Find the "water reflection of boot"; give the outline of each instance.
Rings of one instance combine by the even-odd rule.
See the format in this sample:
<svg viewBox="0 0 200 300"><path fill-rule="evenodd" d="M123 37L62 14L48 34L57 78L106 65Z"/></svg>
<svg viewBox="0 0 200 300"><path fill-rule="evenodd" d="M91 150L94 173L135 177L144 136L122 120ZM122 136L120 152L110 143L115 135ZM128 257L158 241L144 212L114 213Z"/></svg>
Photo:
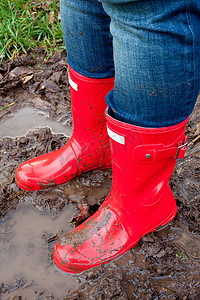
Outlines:
<svg viewBox="0 0 200 300"><path fill-rule="evenodd" d="M138 242L141 236L153 231L160 226L168 223L175 217L177 209L175 200L168 183L175 166L177 158L183 158L186 149L185 140L185 127L187 120L179 124L164 128L143 128L117 121L107 114L107 121L108 131L110 138L113 174L113 182L111 192L98 211L83 223L67 235L63 236L54 249L54 261L57 266L64 271L74 273L80 272L110 261L119 257Z"/></svg>
<svg viewBox="0 0 200 300"><path fill-rule="evenodd" d="M98 79L89 78L81 75L69 67L69 81L70 85L73 121L73 135L65 146L58 150L35 158L28 161L19 166L16 173L16 182L22 189L29 190L39 190L59 185L66 182L75 176L90 170L107 168L111 166L110 150L109 139L107 133L105 122L105 97L109 91L113 88L114 82L114 78Z"/></svg>

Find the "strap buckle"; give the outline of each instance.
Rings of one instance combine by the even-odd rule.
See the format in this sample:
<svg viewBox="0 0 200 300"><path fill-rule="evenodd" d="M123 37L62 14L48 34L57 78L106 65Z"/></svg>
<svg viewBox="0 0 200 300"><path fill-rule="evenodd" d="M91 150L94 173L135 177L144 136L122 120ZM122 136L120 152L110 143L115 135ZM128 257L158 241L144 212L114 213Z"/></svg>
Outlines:
<svg viewBox="0 0 200 300"><path fill-rule="evenodd" d="M186 136L183 142L179 142L177 152L175 158L176 159L183 159L187 148L187 146L188 142L187 144L188 137Z"/></svg>

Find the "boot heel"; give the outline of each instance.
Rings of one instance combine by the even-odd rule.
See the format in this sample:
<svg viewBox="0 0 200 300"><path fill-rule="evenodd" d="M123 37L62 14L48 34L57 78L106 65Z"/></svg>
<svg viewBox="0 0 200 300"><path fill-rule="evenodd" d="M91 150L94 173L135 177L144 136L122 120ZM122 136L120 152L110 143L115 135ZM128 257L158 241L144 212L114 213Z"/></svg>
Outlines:
<svg viewBox="0 0 200 300"><path fill-rule="evenodd" d="M175 218L177 212L177 208L176 201L171 190L169 186L169 184L167 184L163 199L161 200L163 204L163 205L162 209L169 212L167 218L163 221L162 222L159 226L164 226L170 222Z"/></svg>
<svg viewBox="0 0 200 300"><path fill-rule="evenodd" d="M177 206L175 205L173 210L172 212L165 221L164 221L159 225L155 227L146 233L144 234L146 235L150 233L155 231L159 231L165 228L167 225L168 224L175 218L177 211Z"/></svg>
<svg viewBox="0 0 200 300"><path fill-rule="evenodd" d="M151 232L153 232L157 230L160 230L175 218L177 211L176 201L175 200L169 185L167 185L158 202L157 211L156 211L154 216L157 215L158 215L159 211L166 212L167 216L166 217L162 216L161 215L162 219L160 217L159 223L156 225L146 233L145 234L145 235Z"/></svg>
<svg viewBox="0 0 200 300"><path fill-rule="evenodd" d="M159 231L163 229L168 226L169 223L175 218L177 211L177 206L175 206L173 211L169 217L158 227L157 228L155 231Z"/></svg>
<svg viewBox="0 0 200 300"><path fill-rule="evenodd" d="M175 205L173 210L169 217L159 226L164 226L170 222L175 218L177 211L177 206Z"/></svg>

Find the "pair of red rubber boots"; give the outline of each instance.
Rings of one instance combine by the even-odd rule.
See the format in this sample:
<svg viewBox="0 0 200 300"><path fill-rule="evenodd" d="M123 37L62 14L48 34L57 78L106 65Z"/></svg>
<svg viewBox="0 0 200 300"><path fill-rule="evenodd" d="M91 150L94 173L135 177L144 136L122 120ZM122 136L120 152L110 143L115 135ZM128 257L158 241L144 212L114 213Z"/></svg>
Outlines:
<svg viewBox="0 0 200 300"><path fill-rule="evenodd" d="M61 184L82 173L90 170L111 168L111 157L113 177L112 188L109 195L97 212L67 235L63 236L54 248L53 254L55 263L61 270L72 273L77 273L110 261L120 256L136 244L142 236L169 222L175 217L177 209L175 200L169 186L168 181L174 169L177 158L183 158L186 148L185 128L187 120L177 125L164 128L144 128L124 123L113 118L106 111L105 96L113 88L114 78L102 79L92 79L80 75L69 67L69 81L71 89L71 96L73 120L74 127L72 136L66 145L58 150L27 161L20 166L16 173L16 183L24 190L39 190Z"/></svg>

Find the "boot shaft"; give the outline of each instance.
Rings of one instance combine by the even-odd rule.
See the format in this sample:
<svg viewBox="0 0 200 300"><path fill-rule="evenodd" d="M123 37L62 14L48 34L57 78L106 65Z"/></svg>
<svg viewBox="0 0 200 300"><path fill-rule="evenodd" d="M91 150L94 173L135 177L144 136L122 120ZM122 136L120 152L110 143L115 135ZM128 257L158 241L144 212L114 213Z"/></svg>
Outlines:
<svg viewBox="0 0 200 300"><path fill-rule="evenodd" d="M78 73L69 66L69 79L71 98L71 104L73 119L73 134L80 139L85 139L85 135L92 139L96 141L101 140L105 133L107 139L107 135L105 123L105 113L106 105L105 98L109 91L113 88L114 84L114 78L96 79L86 77Z"/></svg>
<svg viewBox="0 0 200 300"><path fill-rule="evenodd" d="M185 142L185 128L187 120L179 124L165 128L144 128L124 123L114 119L106 113L108 132L110 139L112 158L113 182L111 194L111 205L117 214L120 206L119 212L121 217L125 216L131 219L135 212L141 211L141 207L147 207L147 216L151 212L162 198L162 194L166 193L171 194L168 183L174 169L176 162L176 158L182 158L186 149Z"/></svg>

